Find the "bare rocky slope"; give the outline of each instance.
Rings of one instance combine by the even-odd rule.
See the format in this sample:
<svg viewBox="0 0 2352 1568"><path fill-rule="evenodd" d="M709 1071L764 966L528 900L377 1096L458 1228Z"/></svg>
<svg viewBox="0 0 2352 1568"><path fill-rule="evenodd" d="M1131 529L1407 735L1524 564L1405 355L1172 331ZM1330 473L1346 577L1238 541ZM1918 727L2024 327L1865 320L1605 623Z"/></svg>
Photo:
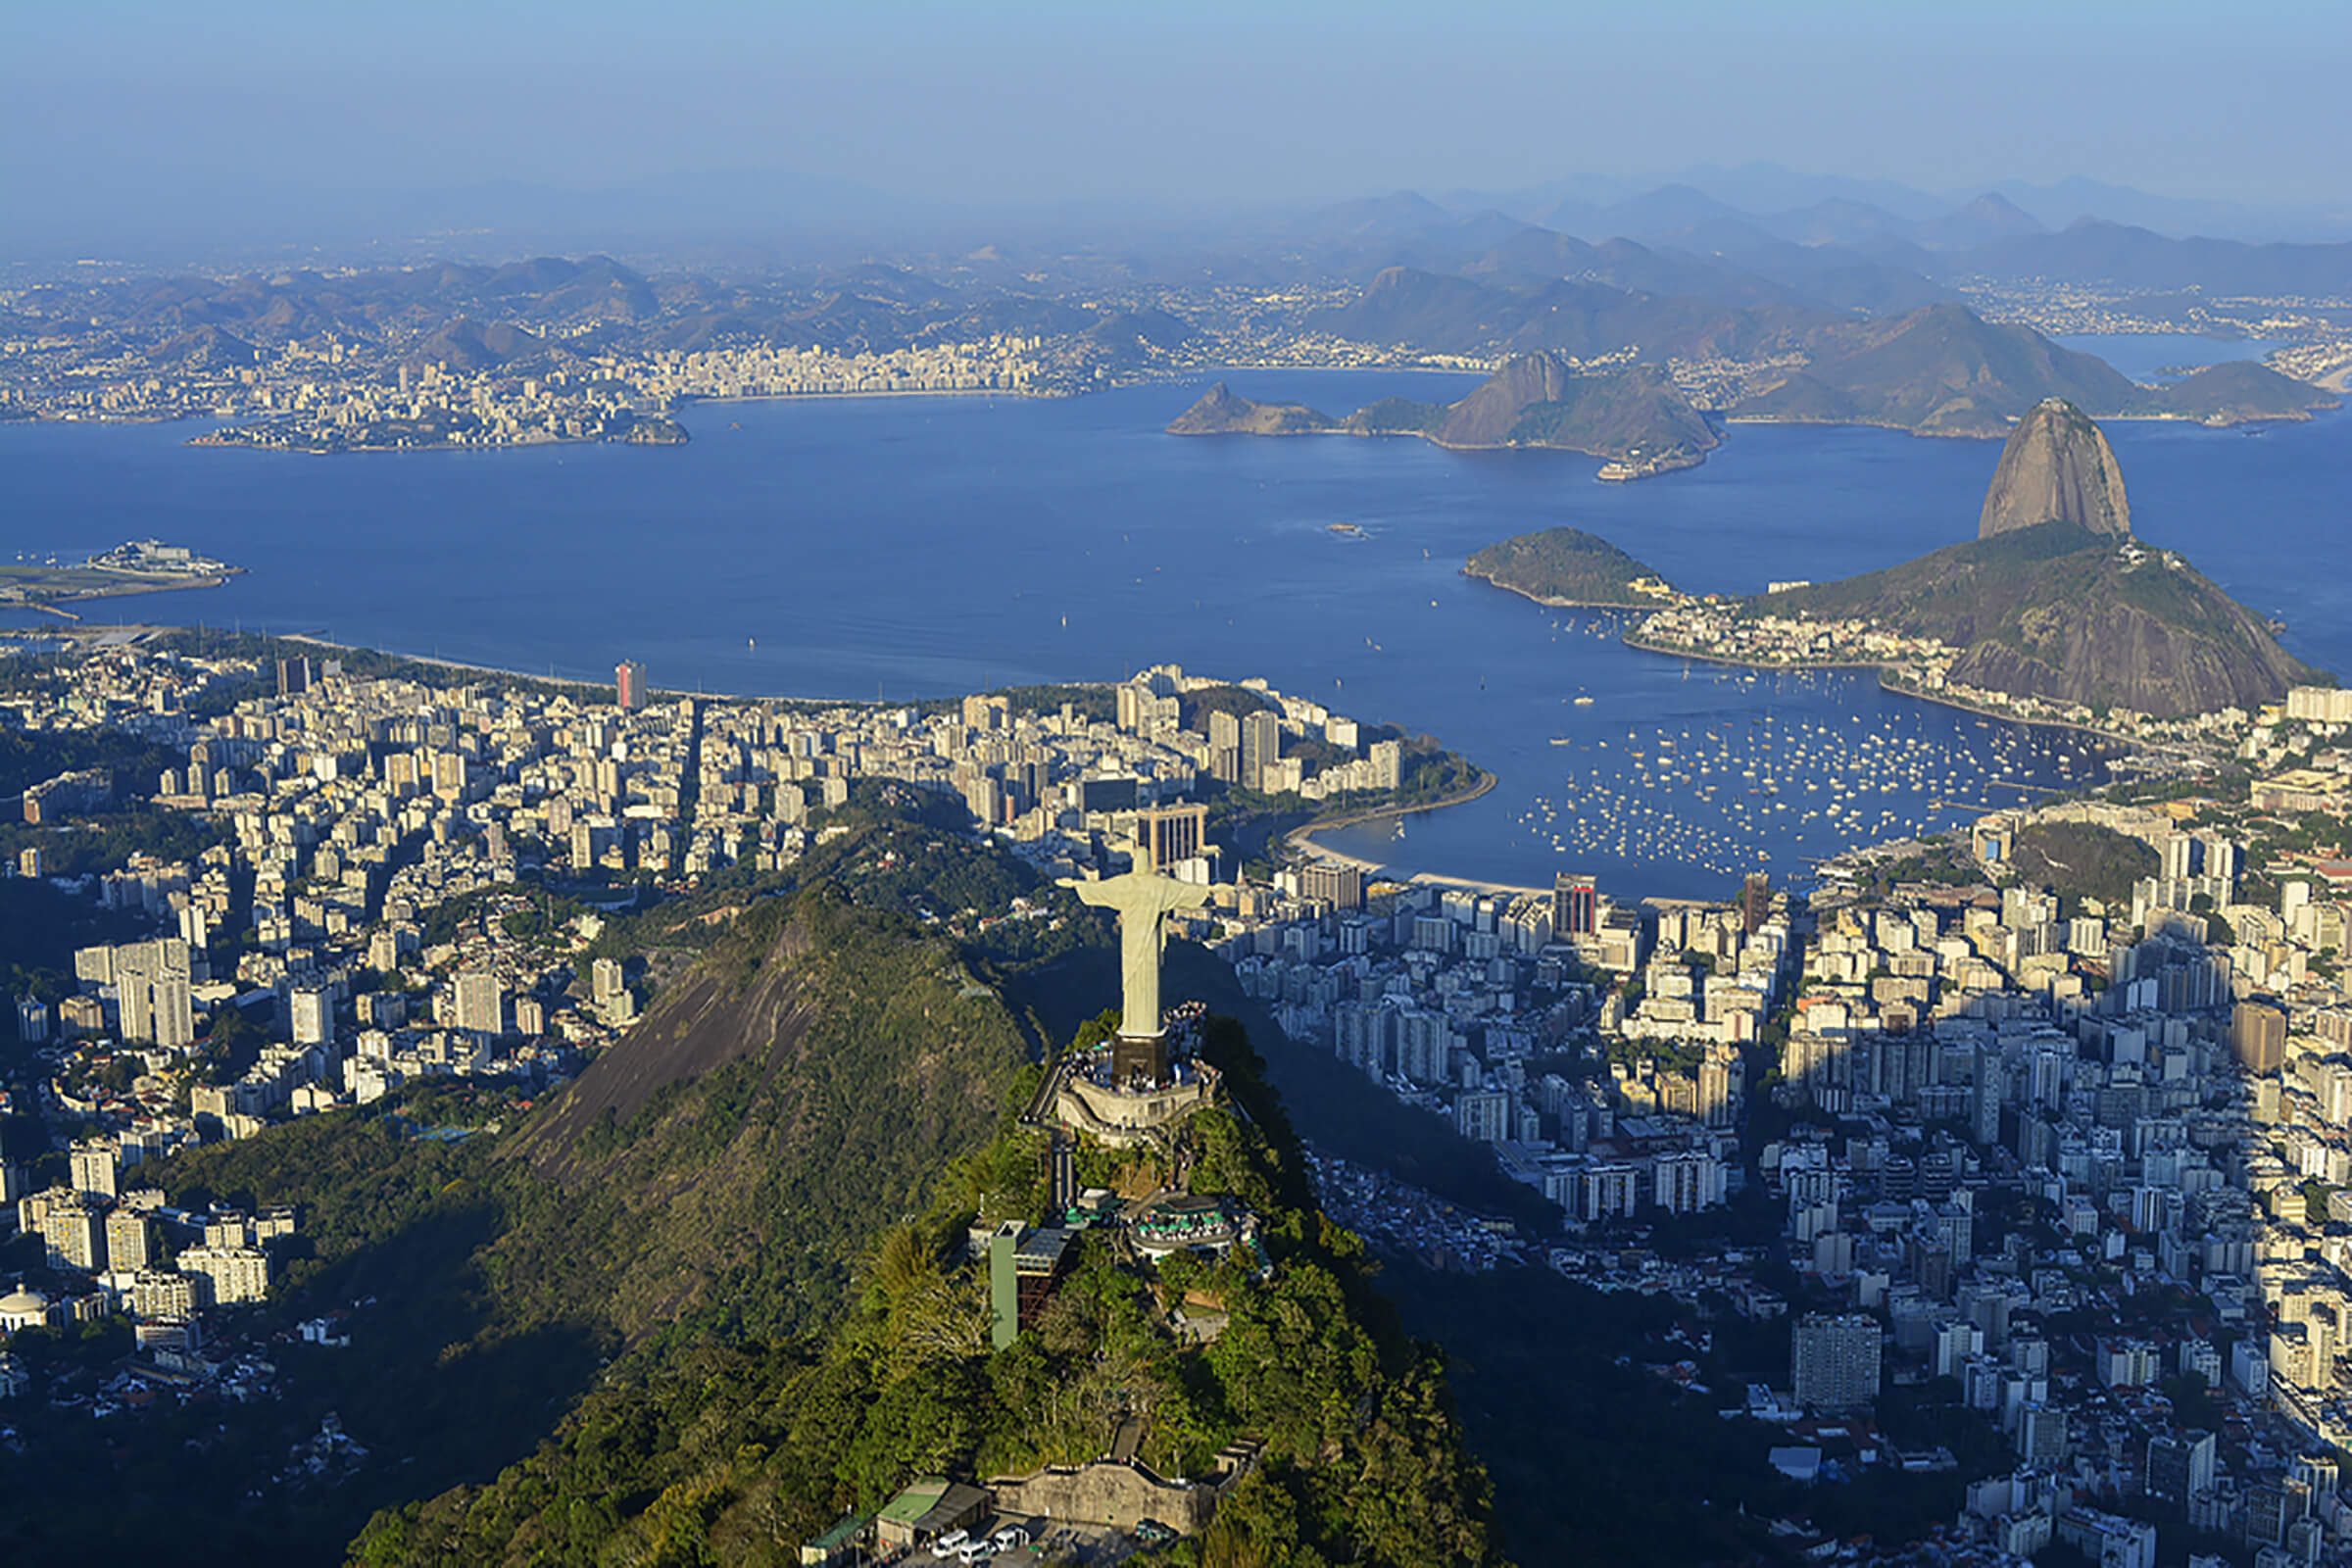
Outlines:
<svg viewBox="0 0 2352 1568"><path fill-rule="evenodd" d="M2131 524L2126 491L2114 452L2096 423L2066 400L2053 398L2038 403L2021 419L2005 445L1980 515L1980 539L2053 520L2071 522L2095 533L2130 536Z"/></svg>

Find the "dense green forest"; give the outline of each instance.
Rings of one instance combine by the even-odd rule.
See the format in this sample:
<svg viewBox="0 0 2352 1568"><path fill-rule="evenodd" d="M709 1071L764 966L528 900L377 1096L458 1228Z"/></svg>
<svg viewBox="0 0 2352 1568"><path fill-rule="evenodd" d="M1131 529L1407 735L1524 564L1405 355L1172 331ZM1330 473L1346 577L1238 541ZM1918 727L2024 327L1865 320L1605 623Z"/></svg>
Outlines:
<svg viewBox="0 0 2352 1568"><path fill-rule="evenodd" d="M26 848L39 850L42 875L73 878L122 868L134 855L148 855L167 861L190 860L226 838L225 828L208 818L141 804L130 808L76 815L60 824L29 824L19 821L0 822L0 857L15 861Z"/></svg>
<svg viewBox="0 0 2352 1568"><path fill-rule="evenodd" d="M1557 527L1502 540L1473 554L1464 568L1466 574L1544 602L1581 606L1629 606L1655 602L1632 591L1634 581L1657 576L1653 569L1603 539L1573 527Z"/></svg>
<svg viewBox="0 0 2352 1568"><path fill-rule="evenodd" d="M178 754L133 735L112 730L25 731L0 725L0 798L13 796L65 771L104 768L124 776L122 781L151 790L162 769L185 761Z"/></svg>
<svg viewBox="0 0 2352 1568"><path fill-rule="evenodd" d="M2133 882L2158 874L2161 858L2146 844L2093 823L2043 820L2019 829L2012 848L2011 866L2027 885L2057 892L2069 916L2083 898L2097 899L2111 909L2129 909Z"/></svg>
<svg viewBox="0 0 2352 1568"><path fill-rule="evenodd" d="M1181 1563L1477 1563L1491 1558L1485 1477L1459 1444L1436 1352L1403 1337L1373 1286L1360 1244L1315 1212L1296 1144L1244 1033L1227 1020L1212 1026L1209 1052L1234 1088L1239 1109L1198 1112L1183 1133L1195 1190L1231 1192L1262 1215L1271 1278L1243 1262L1169 1261L1153 1273L1123 1262L1107 1239L1091 1238L1038 1332L992 1351L980 1280L955 1257L968 1222L1038 1214L1040 1137L1007 1121L994 1144L953 1167L926 1212L883 1232L868 1253L857 1301L822 1344L750 1340L686 1352L664 1376L600 1388L550 1443L494 1481L378 1515L357 1547L363 1562L777 1561L848 1507L875 1507L911 1475L931 1471L983 1477L1097 1457L1123 1417L1146 1420L1142 1458L1168 1473L1199 1473L1236 1436L1264 1443L1259 1469L1228 1497L1208 1535L1170 1549ZM1181 1350L1165 1321L1169 1303L1188 1294L1221 1299L1230 1323L1204 1350Z"/></svg>

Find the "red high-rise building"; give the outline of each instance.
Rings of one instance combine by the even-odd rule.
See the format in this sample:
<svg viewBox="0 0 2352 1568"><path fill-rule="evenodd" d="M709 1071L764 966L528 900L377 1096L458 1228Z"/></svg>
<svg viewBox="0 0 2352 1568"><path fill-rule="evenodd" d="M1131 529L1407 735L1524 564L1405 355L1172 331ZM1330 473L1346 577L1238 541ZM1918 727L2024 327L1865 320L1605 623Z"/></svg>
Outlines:
<svg viewBox="0 0 2352 1568"><path fill-rule="evenodd" d="M1592 934L1597 928L1597 896L1596 881L1592 876L1562 873L1556 877L1553 904L1553 930L1555 937L1566 939Z"/></svg>
<svg viewBox="0 0 2352 1568"><path fill-rule="evenodd" d="M615 666L615 682L618 706L625 710L634 710L642 707L648 695L644 665L634 661L623 661Z"/></svg>

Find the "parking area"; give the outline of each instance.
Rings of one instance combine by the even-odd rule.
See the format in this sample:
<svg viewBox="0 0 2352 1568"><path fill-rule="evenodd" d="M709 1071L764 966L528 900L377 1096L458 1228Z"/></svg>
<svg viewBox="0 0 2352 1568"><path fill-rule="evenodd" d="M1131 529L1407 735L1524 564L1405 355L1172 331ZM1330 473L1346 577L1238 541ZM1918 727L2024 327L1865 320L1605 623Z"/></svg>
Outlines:
<svg viewBox="0 0 2352 1568"><path fill-rule="evenodd" d="M1066 1565L1070 1568L1111 1568L1147 1549L1146 1536L1155 1538L1159 1544L1174 1537L1147 1528L1136 1534L1111 1527L1051 1521L1041 1518L1007 1515L986 1518L961 1533L952 1532L936 1541L871 1560L897 1568L929 1568L933 1564L988 1563L994 1568L1043 1568L1047 1565Z"/></svg>

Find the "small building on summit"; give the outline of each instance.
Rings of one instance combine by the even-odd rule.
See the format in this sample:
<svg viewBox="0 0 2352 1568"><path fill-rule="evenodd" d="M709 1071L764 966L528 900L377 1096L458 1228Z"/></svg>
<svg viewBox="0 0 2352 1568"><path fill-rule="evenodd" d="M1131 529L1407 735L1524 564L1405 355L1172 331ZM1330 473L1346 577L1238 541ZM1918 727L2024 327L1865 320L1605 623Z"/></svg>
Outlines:
<svg viewBox="0 0 2352 1568"><path fill-rule="evenodd" d="M956 1530L968 1527L990 1507L990 1494L984 1490L939 1477L926 1477L914 1481L884 1504L874 1520L876 1545L887 1551L903 1551Z"/></svg>
<svg viewBox="0 0 2352 1568"><path fill-rule="evenodd" d="M803 1568L842 1568L864 1559L864 1544L875 1525L875 1516L854 1513L843 1517L822 1534L802 1544L799 1556Z"/></svg>
<svg viewBox="0 0 2352 1568"><path fill-rule="evenodd" d="M1178 1252L1191 1251L1222 1256L1238 1243L1254 1239L1255 1219L1236 1200L1222 1196L1185 1195L1160 1198L1135 1214L1129 1230L1137 1251L1153 1260Z"/></svg>

